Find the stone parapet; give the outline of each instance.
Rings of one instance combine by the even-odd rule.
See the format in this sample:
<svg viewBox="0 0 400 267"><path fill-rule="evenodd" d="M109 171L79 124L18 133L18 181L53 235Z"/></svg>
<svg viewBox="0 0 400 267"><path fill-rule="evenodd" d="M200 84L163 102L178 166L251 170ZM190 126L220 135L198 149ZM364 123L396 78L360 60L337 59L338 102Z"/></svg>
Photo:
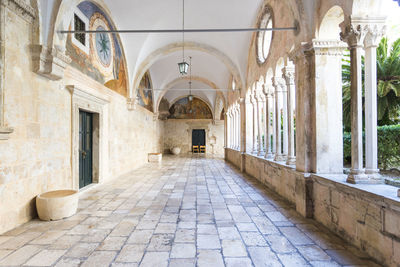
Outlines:
<svg viewBox="0 0 400 267"><path fill-rule="evenodd" d="M304 173L297 171L291 166L252 155L244 154L245 172L258 180L295 206L297 212L306 218L312 218L367 253L379 262L388 266L398 266L400 262L400 227L398 223L400 219L400 203L397 194L397 188L387 185L354 185L346 182L346 175L321 175ZM240 168L240 152L226 149L226 160L236 166Z"/></svg>

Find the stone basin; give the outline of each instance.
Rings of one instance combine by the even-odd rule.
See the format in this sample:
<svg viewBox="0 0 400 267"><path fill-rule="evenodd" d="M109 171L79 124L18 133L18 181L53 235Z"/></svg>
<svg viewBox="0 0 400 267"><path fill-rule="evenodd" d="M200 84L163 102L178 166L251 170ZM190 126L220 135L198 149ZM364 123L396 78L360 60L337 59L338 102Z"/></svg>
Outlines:
<svg viewBox="0 0 400 267"><path fill-rule="evenodd" d="M36 197L36 204L38 215L40 219L45 221L58 220L71 216L75 214L77 210L79 198L78 191L76 190L58 190L46 192L41 194Z"/></svg>
<svg viewBox="0 0 400 267"><path fill-rule="evenodd" d="M179 155L181 151L182 150L178 147L174 147L170 149L171 153L174 155Z"/></svg>

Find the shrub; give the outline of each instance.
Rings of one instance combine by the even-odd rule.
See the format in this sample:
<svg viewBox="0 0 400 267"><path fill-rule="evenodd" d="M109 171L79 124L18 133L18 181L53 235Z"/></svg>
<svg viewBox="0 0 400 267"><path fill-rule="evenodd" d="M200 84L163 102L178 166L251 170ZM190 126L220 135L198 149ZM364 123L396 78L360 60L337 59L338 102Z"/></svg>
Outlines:
<svg viewBox="0 0 400 267"><path fill-rule="evenodd" d="M387 126L382 126L378 127L378 161L379 167L385 170L391 168L400 168L400 125L389 125ZM346 163L351 163L351 134L347 132L344 132L343 137L343 156ZM365 144L365 138L363 132L363 144Z"/></svg>

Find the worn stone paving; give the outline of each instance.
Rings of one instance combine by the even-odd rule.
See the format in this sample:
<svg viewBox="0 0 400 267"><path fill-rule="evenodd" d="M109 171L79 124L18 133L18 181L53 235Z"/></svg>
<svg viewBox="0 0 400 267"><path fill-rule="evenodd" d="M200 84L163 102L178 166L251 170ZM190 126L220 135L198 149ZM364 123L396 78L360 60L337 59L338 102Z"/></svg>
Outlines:
<svg viewBox="0 0 400 267"><path fill-rule="evenodd" d="M196 155L192 157L164 157L162 164L149 164L131 173L106 184L97 186L81 195L77 214L65 220L49 222L34 220L5 234L0 236L0 266L168 266L241 266L379 266L368 259L366 255L312 221L299 216L289 204L251 178L244 176L221 159L206 158Z"/></svg>

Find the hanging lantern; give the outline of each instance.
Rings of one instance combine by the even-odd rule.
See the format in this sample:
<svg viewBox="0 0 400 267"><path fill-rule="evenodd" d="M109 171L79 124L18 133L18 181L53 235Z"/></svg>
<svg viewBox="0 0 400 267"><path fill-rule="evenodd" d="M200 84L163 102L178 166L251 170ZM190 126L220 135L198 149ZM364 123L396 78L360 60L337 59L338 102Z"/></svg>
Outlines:
<svg viewBox="0 0 400 267"><path fill-rule="evenodd" d="M193 101L193 95L189 95L188 97L189 101Z"/></svg>
<svg viewBox="0 0 400 267"><path fill-rule="evenodd" d="M179 71L181 75L186 75L188 71L189 65L187 62L183 61L183 62L178 63Z"/></svg>

